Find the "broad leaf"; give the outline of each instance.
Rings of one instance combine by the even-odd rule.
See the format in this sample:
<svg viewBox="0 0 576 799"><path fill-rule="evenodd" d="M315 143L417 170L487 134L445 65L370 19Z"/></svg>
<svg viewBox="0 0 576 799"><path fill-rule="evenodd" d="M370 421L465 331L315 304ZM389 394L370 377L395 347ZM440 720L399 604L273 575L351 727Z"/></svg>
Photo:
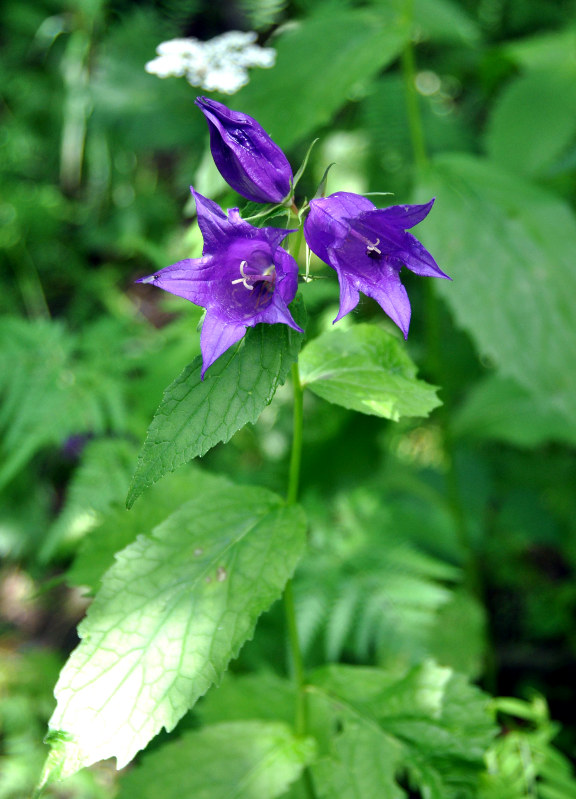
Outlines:
<svg viewBox="0 0 576 799"><path fill-rule="evenodd" d="M303 384L323 399L363 413L375 415L397 421L403 416L426 416L440 404L434 387L416 378L416 368L408 355L402 342L377 326L369 324L360 324L343 331L337 329L326 332L305 347L300 358L301 377Z"/></svg>
<svg viewBox="0 0 576 799"><path fill-rule="evenodd" d="M274 70L254 71L249 85L235 97L236 106L255 117L282 147L287 148L313 133L319 126L328 124L339 108L349 101L351 94L371 79L399 56L409 36L409 29L406 20L381 4L377 11L323 9L314 17L302 21L282 32L275 45L278 54Z"/></svg>
<svg viewBox="0 0 576 799"><path fill-rule="evenodd" d="M118 799L158 799L180 799L184 796L220 799L272 799L283 794L291 783L298 779L304 767L314 756L315 747L313 739L297 739L285 724L259 721L240 721L209 726L197 731L187 731L177 740L169 742L144 758L142 764L122 779Z"/></svg>
<svg viewBox="0 0 576 799"><path fill-rule="evenodd" d="M114 564L115 554L133 542L141 534L146 534L173 513L185 502L207 490L214 490L219 484L222 491L226 491L230 484L225 478L215 476L193 464L167 476L161 483L152 486L131 510L127 511L124 505L125 490L121 500L102 518L100 523L82 542L72 565L66 574L66 582L71 585L87 588L93 593L97 591L104 573Z"/></svg>
<svg viewBox="0 0 576 799"><path fill-rule="evenodd" d="M50 722L52 749L44 779L61 778L90 763L115 755L121 768L163 727L170 731L186 711L216 682L253 630L258 616L278 598L295 567L305 545L305 520L299 506L286 507L278 496L259 488L223 486L218 480L215 487L204 489L202 495L188 502L146 536L141 536L118 555L78 632L83 640L70 657L55 689L58 705Z"/></svg>
<svg viewBox="0 0 576 799"><path fill-rule="evenodd" d="M486 137L487 150L492 159L509 170L528 175L541 173L553 164L573 140L576 129L576 71L572 69L532 71L509 84L502 92L493 108L489 122Z"/></svg>
<svg viewBox="0 0 576 799"><path fill-rule="evenodd" d="M134 461L137 451L133 442L120 438L105 438L89 442L82 453L80 465L75 471L66 491L66 501L63 509L47 533L39 553L39 558L44 561L48 560L58 548L76 541L97 527L113 506L123 502L129 483Z"/></svg>
<svg viewBox="0 0 576 799"><path fill-rule="evenodd" d="M436 42L443 42L468 45L476 45L481 37L478 25L462 6L450 0L414 0L414 11L413 15L416 40L430 39ZM403 0L398 0L398 6L402 12L406 9Z"/></svg>
<svg viewBox="0 0 576 799"><path fill-rule="evenodd" d="M538 396L541 407L547 406L568 419L576 417L576 327L571 299L576 295L576 271L573 264L576 247L576 218L565 204L548 193L480 159L460 155L439 157L421 192L422 197L437 196L434 211L419 229L419 235L453 279L449 286L433 284L453 311L457 321L471 335L480 353L490 358L501 372Z"/></svg>
<svg viewBox="0 0 576 799"><path fill-rule="evenodd" d="M484 764L483 758L494 737L496 730L488 710L488 698L449 669L428 662L409 671L402 677L381 670L346 666L333 666L318 671L312 678L311 695L315 701L330 708L335 728L342 727L342 736L347 737L349 729L360 728L367 751L380 749L383 762L388 764L389 772L383 784L388 792L384 796L403 797L403 792L392 793L394 776L408 773L410 784L419 789L422 795L434 799L455 799L473 794ZM330 788L332 780L330 769L324 764L312 770L320 795L336 799L338 795ZM344 795L368 797L372 795L362 787L367 774L360 767L362 753L356 753L357 773L349 774L354 790ZM332 765L337 770L342 759L340 737L336 735L333 740ZM349 757L355 755L348 742L345 746Z"/></svg>
<svg viewBox="0 0 576 799"><path fill-rule="evenodd" d="M548 403L543 403L537 395L531 393L514 381L492 374L473 388L454 417L453 430L456 435L474 439L493 439L510 443L517 446L530 447L539 446L551 440L576 445L576 425L573 419L568 420Z"/></svg>
<svg viewBox="0 0 576 799"><path fill-rule="evenodd" d="M284 381L292 364L297 359L303 336L282 324L260 324L249 330L241 344L228 350L207 371L204 381L200 379L202 359L197 357L167 389L151 424L138 463L127 499L129 509L145 488L187 461L204 454L217 443L228 441L232 435L247 423L256 421L264 407L270 403L276 390ZM293 309L296 320L303 315L303 310L299 304Z"/></svg>
<svg viewBox="0 0 576 799"><path fill-rule="evenodd" d="M253 673L234 674L230 670L225 674L217 690L210 692L196 708L195 712L204 726L229 721L240 721L248 719L256 719L264 721L281 721L287 724L293 724L297 697L297 690L293 680L280 676L274 672L261 670Z"/></svg>
<svg viewBox="0 0 576 799"><path fill-rule="evenodd" d="M314 780L320 799L400 799L405 799L407 795L400 787L395 779L395 771L399 767L402 751L401 745L374 725L364 722L357 723L351 721L345 724L343 732L334 739L332 755L321 759L313 768Z"/></svg>
<svg viewBox="0 0 576 799"><path fill-rule="evenodd" d="M120 431L125 425L125 411L119 376L125 364L121 344L117 343L104 369L103 351L84 346L82 340L60 323L41 319L30 322L23 319L5 317L0 325L0 486L5 485L41 449L48 446L61 446L72 434L103 433L111 429ZM86 331L86 338L99 336L98 325Z"/></svg>

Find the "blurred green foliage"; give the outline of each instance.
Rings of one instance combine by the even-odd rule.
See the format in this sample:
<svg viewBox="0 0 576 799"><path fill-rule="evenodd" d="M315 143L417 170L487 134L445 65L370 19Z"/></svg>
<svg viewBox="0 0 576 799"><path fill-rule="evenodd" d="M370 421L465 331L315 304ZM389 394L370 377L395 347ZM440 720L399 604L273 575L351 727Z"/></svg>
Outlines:
<svg viewBox="0 0 576 799"><path fill-rule="evenodd" d="M444 406L425 420L362 417L307 392L302 500L311 521L310 553L295 581L305 658L312 665L338 661L413 675L427 657L472 677L493 694L524 697L493 705L502 730L490 750L478 797L482 799L566 799L576 793L569 761L575 748L573 671L576 664L576 424L576 344L572 305L576 240L576 3L572 0L375 0L209 3L198 0L68 0L30 0L0 9L0 449L0 772L0 799L15 799L31 791L46 753L42 741L57 672L74 644L74 628L84 609L77 587L96 590L115 553L149 531L183 502L196 469L185 467L149 490L129 514L123 505L140 446L163 390L199 353L199 309L132 281L181 258L200 254L201 242L188 201L189 184L230 206L238 202L209 165L205 121L192 104L197 92L182 79L161 80L143 70L161 41L186 34L206 38L232 28L255 28L279 52L275 69L253 71L250 84L226 102L256 117L298 165L314 136L321 137L301 185L302 196L311 196L330 160L329 190L390 191L398 202L438 197L421 235L454 282L430 287L406 276L414 315L407 347L423 377L439 387ZM203 457L202 469L283 492L291 424L289 395L282 388L258 420ZM181 722L182 729L206 720L216 741L218 725L250 718L271 721L264 708L240 713L255 673L274 687L279 708L285 700L285 654L278 640L281 612L274 606L235 662L218 694ZM104 765L49 789L49 796L106 799L117 791L116 778ZM328 330L338 302L333 283L319 279L306 288L309 337ZM353 735L362 736L366 720L344 718L337 751L324 755L351 764ZM405 766L406 752L382 720L382 747L370 755ZM127 777L122 797L153 768L154 751L143 759L141 777ZM369 300L355 314L361 322L381 314ZM415 74L401 60L409 41L415 46ZM427 162L415 163L419 123ZM408 769L402 787L429 785ZM317 767L329 793L330 765ZM409 113L409 96L416 99L420 123Z"/></svg>

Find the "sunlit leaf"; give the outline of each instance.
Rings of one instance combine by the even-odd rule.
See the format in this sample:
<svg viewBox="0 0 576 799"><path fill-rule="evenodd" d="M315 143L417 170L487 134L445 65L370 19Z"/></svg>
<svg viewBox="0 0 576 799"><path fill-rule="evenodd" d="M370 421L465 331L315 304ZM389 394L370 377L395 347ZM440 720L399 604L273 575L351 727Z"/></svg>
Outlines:
<svg viewBox="0 0 576 799"><path fill-rule="evenodd" d="M301 382L323 399L363 413L379 416L397 421L403 416L426 416L440 404L434 387L416 378L416 368L406 351L404 345L397 338L374 325L361 323L347 330L334 330L324 333L305 347L300 358Z"/></svg>
<svg viewBox="0 0 576 799"><path fill-rule="evenodd" d="M315 747L313 739L296 738L287 726L278 722L238 721L209 726L197 731L187 731L177 740L169 742L143 759L142 763L122 780L118 799L156 799L160 795L165 799L182 799L183 792L192 797L209 797L215 799L272 799L283 794L289 785L300 776L303 768L314 756Z"/></svg>
<svg viewBox="0 0 576 799"><path fill-rule="evenodd" d="M123 550L103 579L102 586L78 631L83 640L70 657L55 689L58 705L50 722L52 751L44 779L62 778L86 765L115 755L121 768L163 727L170 731L181 717L220 676L252 632L257 618L281 593L302 552L305 541L305 521L299 507L286 507L280 498L262 489L228 486L224 491L219 481L188 502L164 522Z"/></svg>

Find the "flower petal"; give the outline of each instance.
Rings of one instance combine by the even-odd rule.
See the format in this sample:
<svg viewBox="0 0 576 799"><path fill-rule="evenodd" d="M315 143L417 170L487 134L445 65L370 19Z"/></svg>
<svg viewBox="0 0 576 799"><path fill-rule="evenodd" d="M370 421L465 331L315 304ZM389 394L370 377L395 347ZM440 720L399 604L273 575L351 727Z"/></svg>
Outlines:
<svg viewBox="0 0 576 799"><path fill-rule="evenodd" d="M192 187L190 188L195 200L199 227L202 233L204 241L203 254L209 253L212 254L221 248L225 247L227 238L236 234L234 226L219 206L213 201L203 196Z"/></svg>
<svg viewBox="0 0 576 799"><path fill-rule="evenodd" d="M277 275L276 290L286 305L289 304L294 298L297 291L298 277L298 265L294 259L287 251L278 246L274 254L274 259Z"/></svg>
<svg viewBox="0 0 576 799"><path fill-rule="evenodd" d="M339 311L336 317L333 321L333 324L337 322L356 307L360 298L359 292L349 277L341 270L337 270L340 288L340 304Z"/></svg>
<svg viewBox="0 0 576 799"><path fill-rule="evenodd" d="M432 207L435 201L435 197L427 203L420 205L398 205L376 210L378 214L385 223L404 230L411 228L426 218Z"/></svg>
<svg viewBox="0 0 576 799"><path fill-rule="evenodd" d="M205 316L202 328L200 341L203 363L201 374L202 381L207 369L227 350L236 343L242 339L246 332L246 326L241 324L227 323L223 323L218 315L208 311Z"/></svg>
<svg viewBox="0 0 576 799"><path fill-rule="evenodd" d="M432 256L424 247L413 235L406 233L405 238L404 253L398 254L398 258L404 263L407 268L418 275L425 276L437 277L451 280L451 278L440 269Z"/></svg>
<svg viewBox="0 0 576 799"><path fill-rule="evenodd" d="M285 155L256 120L246 114L229 109L222 103L200 96L195 102L204 114L209 126L211 152L218 169L229 185L244 197L255 202L267 202L280 203L290 194L293 177L291 167Z"/></svg>
<svg viewBox="0 0 576 799"><path fill-rule="evenodd" d="M357 216L362 213L374 210L375 206L368 199L356 194L345 192L337 192L326 198L319 198L310 202L310 211L305 221L304 230L306 241L309 247L320 259L329 264L330 260L328 248L333 246L349 232L348 220Z"/></svg>
<svg viewBox="0 0 576 799"><path fill-rule="evenodd" d="M212 278L211 268L213 259L209 256L196 259L186 259L164 268L149 276L138 279L136 283L149 283L201 306L205 307L208 299L213 295L213 288L209 285Z"/></svg>
<svg viewBox="0 0 576 799"><path fill-rule="evenodd" d="M283 299L276 293L272 301L262 314L258 321L270 324L281 323L285 324L297 331L303 333L303 329L297 325L292 316L289 309Z"/></svg>
<svg viewBox="0 0 576 799"><path fill-rule="evenodd" d="M360 288L364 293L376 300L384 311L400 329L406 339L408 335L411 313L411 307L407 293L400 280L399 274L391 268L386 276L377 283L366 283Z"/></svg>

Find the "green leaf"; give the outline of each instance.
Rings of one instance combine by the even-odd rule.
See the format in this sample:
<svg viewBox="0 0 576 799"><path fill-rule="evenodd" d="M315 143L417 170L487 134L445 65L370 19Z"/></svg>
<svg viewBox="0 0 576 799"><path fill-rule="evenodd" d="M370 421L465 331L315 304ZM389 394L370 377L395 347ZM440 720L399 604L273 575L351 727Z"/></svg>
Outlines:
<svg viewBox="0 0 576 799"><path fill-rule="evenodd" d="M480 354L491 359L503 375L511 378L537 396L542 407L548 407L569 419L576 417L576 330L572 300L576 293L576 271L573 264L576 247L576 220L568 207L555 197L483 160L463 155L438 157L421 193L421 197L437 196L433 212L419 229L421 238L453 280L447 287L435 282L435 287L451 308L458 324L470 334Z"/></svg>
<svg viewBox="0 0 576 799"><path fill-rule="evenodd" d="M540 799L576 799L576 782L571 762L551 743L558 733L559 725L550 720L546 704L542 697L535 696L531 704L512 698L499 698L493 701L494 709L508 717L505 722L505 734L498 737L487 754L487 772L483 775L478 799L526 799L531 796Z"/></svg>
<svg viewBox="0 0 576 799"><path fill-rule="evenodd" d="M366 739L372 738L370 747L382 746L381 736L388 738L388 761L392 776L408 773L410 783L429 799L456 799L473 794L484 765L483 756L493 740L496 730L488 709L488 697L450 669L427 662L400 676L377 669L348 666L332 666L320 670L312 676L309 692L315 703L329 707L335 728L348 729L351 724L360 726ZM315 782L330 780L330 772L313 768ZM334 736L332 757L333 767L338 768L338 736ZM361 797L371 795L358 790ZM335 797L334 793L326 792L326 796Z"/></svg>
<svg viewBox="0 0 576 799"><path fill-rule="evenodd" d="M486 134L486 145L489 156L507 169L526 175L537 175L553 164L573 140L576 129L576 71L567 69L551 69L531 72L514 80L502 92L493 108Z"/></svg>
<svg viewBox="0 0 576 799"><path fill-rule="evenodd" d="M229 349L207 371L204 381L200 379L202 361L200 357L196 358L165 391L162 401L150 426L129 491L127 502L128 509L146 488L177 467L196 457L201 456L217 443L227 441L248 422L254 423L265 406L270 403L278 386L283 384L292 364L297 359L303 336L283 324L260 324L249 330L239 347ZM292 310L297 321L303 314L303 308L298 303Z"/></svg>
<svg viewBox="0 0 576 799"><path fill-rule="evenodd" d="M117 439L106 438L89 442L82 453L81 463L75 471L67 488L64 508L47 533L44 539L38 556L41 561L46 562L59 548L76 541L97 527L112 507L122 502L128 488L136 451L134 443L125 439Z"/></svg>
<svg viewBox="0 0 576 799"><path fill-rule="evenodd" d="M91 432L104 433L111 429L120 430L124 425L124 405L116 368L109 365L106 373L102 367L102 356L82 349L80 339L60 323L41 319L30 321L7 317L0 322L0 433L2 437L0 445L0 486L8 482L43 447L60 445L72 434ZM92 331L98 335L98 326L94 325Z"/></svg>
<svg viewBox="0 0 576 799"><path fill-rule="evenodd" d="M381 4L377 11L328 9L287 28L276 41L277 59L274 69L252 72L250 84L237 94L235 100L238 107L254 116L283 148L288 148L312 133L321 125L326 125L357 89L378 74L400 54L409 36L408 25L391 10Z"/></svg>
<svg viewBox="0 0 576 799"><path fill-rule="evenodd" d="M302 383L319 396L333 403L367 414L376 415L396 421L403 416L427 416L431 410L441 404L436 395L436 388L416 378L416 368L401 342L394 336L374 325L360 324L345 330L331 330L309 343L303 350L300 361Z"/></svg>
<svg viewBox="0 0 576 799"><path fill-rule="evenodd" d="M486 634L486 612L479 600L464 589L453 592L449 602L440 608L429 636L431 654L438 662L474 679L478 679L484 671L487 645Z"/></svg>
<svg viewBox="0 0 576 799"><path fill-rule="evenodd" d="M121 768L164 727L169 731L221 675L253 630L257 619L280 595L305 546L305 518L299 506L286 507L280 498L264 489L217 484L187 503L146 536L141 536L118 555L115 565L106 573L101 588L78 630L83 640L70 657L55 689L58 704L49 727L61 735L53 750L45 779L63 778L80 767L115 755Z"/></svg>
<svg viewBox="0 0 576 799"><path fill-rule="evenodd" d="M524 69L546 70L551 69L562 70L572 62L576 48L576 28L573 23L559 29L538 34L520 39L513 40L502 45L502 49L506 55L514 60Z"/></svg>
<svg viewBox="0 0 576 799"><path fill-rule="evenodd" d="M495 375L491 375L472 388L463 405L458 410L453 419L453 431L455 435L475 439L493 439L524 447L537 447L551 440L576 445L576 426L573 420L568 420L547 402L542 403L538 395L531 393L513 380Z"/></svg>
<svg viewBox="0 0 576 799"><path fill-rule="evenodd" d="M170 742L145 757L139 766L122 779L118 799L158 799L180 799L184 796L216 799L272 799L283 794L291 783L298 779L303 769L314 758L315 746L313 739L296 738L287 726L279 722L239 721L210 726L197 731L187 731L178 740Z"/></svg>
<svg viewBox="0 0 576 799"><path fill-rule="evenodd" d="M425 39L430 39L436 42L444 42L460 44L471 46L477 44L480 38L480 29L472 17L467 14L462 6L449 0L414 0L413 16L415 32L418 40ZM405 8L405 4L400 0L399 5L401 9Z"/></svg>
<svg viewBox="0 0 576 799"><path fill-rule="evenodd" d="M323 758L313 766L314 783L320 799L399 799L404 799L407 795L395 780L395 771L398 766L402 750L399 744L380 730L375 724L349 722L345 726L344 731L334 739L332 756Z"/></svg>
<svg viewBox="0 0 576 799"><path fill-rule="evenodd" d="M82 542L72 565L66 574L66 582L71 585L88 588L93 594L97 591L104 573L113 565L116 553L130 544L141 534L145 534L177 510L183 503L207 490L212 490L219 485L222 491L227 490L229 483L225 478L215 476L191 463L188 467L166 476L162 483L151 487L132 510L127 511L122 500L102 518L101 523Z"/></svg>
<svg viewBox="0 0 576 799"><path fill-rule="evenodd" d="M260 671L252 673L236 674L228 671L224 676L217 690L210 692L194 710L204 726L227 721L240 721L248 719L256 719L264 721L282 721L290 725L294 720L294 711L297 701L297 690L293 681L269 671Z"/></svg>

